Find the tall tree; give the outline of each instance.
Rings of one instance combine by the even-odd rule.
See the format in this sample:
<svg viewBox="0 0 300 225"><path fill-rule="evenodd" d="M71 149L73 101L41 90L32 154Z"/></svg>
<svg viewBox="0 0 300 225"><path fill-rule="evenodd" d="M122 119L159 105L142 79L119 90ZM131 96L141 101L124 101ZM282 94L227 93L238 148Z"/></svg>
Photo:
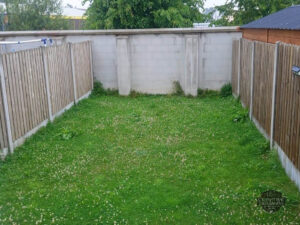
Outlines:
<svg viewBox="0 0 300 225"><path fill-rule="evenodd" d="M8 17L8 30L43 30L64 29L68 28L66 22L62 19L61 14L61 0L6 0L6 5Z"/></svg>
<svg viewBox="0 0 300 225"><path fill-rule="evenodd" d="M212 22L216 25L241 25L246 24L257 19L264 17L272 13L276 12L280 10L296 4L300 4L300 0L228 0L225 4L216 8L222 16L222 18Z"/></svg>
<svg viewBox="0 0 300 225"><path fill-rule="evenodd" d="M86 24L89 29L124 29L145 28L190 27L192 26L193 22L204 22L204 16L200 13L200 9L203 8L203 0L84 0L84 2L90 2L90 6L87 12L87 16L88 16Z"/></svg>

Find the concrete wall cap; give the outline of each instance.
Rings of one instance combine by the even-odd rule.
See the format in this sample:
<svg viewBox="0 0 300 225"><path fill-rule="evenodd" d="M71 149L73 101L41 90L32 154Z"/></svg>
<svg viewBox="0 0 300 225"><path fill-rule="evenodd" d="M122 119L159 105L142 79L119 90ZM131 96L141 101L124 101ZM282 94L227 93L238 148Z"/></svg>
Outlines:
<svg viewBox="0 0 300 225"><path fill-rule="evenodd" d="M16 31L0 32L0 38L3 37L32 36L70 36L93 35L130 35L153 34L188 34L209 33L213 33L236 32L240 32L238 27L217 27L213 28L174 28L150 29L140 29L108 30L68 30L46 31Z"/></svg>

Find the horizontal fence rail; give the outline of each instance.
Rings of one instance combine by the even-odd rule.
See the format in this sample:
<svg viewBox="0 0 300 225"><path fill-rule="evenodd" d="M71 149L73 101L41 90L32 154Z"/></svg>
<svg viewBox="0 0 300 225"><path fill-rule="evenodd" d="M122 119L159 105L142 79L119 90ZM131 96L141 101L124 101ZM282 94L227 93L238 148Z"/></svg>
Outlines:
<svg viewBox="0 0 300 225"><path fill-rule="evenodd" d="M59 46L44 47L11 53L1 54L1 59L0 70L1 74L0 87L0 148L2 152L1 156L4 157L7 153L6 149L10 148L11 154L15 147L23 143L25 139L37 131L41 126L45 126L49 120L51 121L82 98L87 96L91 93L93 78L91 67L91 42L81 42L83 43L63 44ZM74 90L78 90L79 95L77 97ZM71 49L76 49L73 53Z"/></svg>
<svg viewBox="0 0 300 225"><path fill-rule="evenodd" d="M292 66L300 66L300 46L289 45L284 43L272 44L252 41L241 39L241 48L239 48L238 41L234 41L233 46L233 71L232 75L233 87L233 92L235 96L240 96L241 101L245 107L249 108L250 116L259 129L267 138L271 140L271 148L275 147L278 151L280 159L287 173L300 189L300 94L300 76L292 73ZM237 71L241 71L240 77ZM237 68L236 67L236 62L239 62ZM250 57L252 51L253 58Z"/></svg>

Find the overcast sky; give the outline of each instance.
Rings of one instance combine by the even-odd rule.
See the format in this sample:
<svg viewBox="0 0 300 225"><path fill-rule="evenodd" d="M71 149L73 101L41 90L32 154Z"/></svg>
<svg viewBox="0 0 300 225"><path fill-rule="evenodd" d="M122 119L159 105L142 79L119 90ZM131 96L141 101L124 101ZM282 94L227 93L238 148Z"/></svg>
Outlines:
<svg viewBox="0 0 300 225"><path fill-rule="evenodd" d="M214 7L212 6L217 6L225 4L226 0L206 0L205 4L205 8Z"/></svg>
<svg viewBox="0 0 300 225"><path fill-rule="evenodd" d="M87 4L84 6L82 6L82 0L62 0L63 4L63 5L70 4L78 8L87 8L88 6L88 4Z"/></svg>
<svg viewBox="0 0 300 225"><path fill-rule="evenodd" d="M87 8L88 6L88 4L87 4L84 6L82 6L81 2L83 1L81 0L63 0L63 5L68 4L70 4L79 8ZM206 0L205 7L207 8L212 7L217 5L221 5L225 3L227 1L225 0Z"/></svg>

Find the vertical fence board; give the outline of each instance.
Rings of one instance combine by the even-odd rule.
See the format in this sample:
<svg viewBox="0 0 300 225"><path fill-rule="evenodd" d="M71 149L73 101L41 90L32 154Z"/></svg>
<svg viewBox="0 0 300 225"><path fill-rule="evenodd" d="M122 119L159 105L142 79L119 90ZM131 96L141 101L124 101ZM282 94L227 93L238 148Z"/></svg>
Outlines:
<svg viewBox="0 0 300 225"><path fill-rule="evenodd" d="M26 122L25 122L27 117L25 109L25 105L24 103L25 99L24 92L24 84L22 81L23 74L21 74L22 72L21 64L19 54L20 56L20 53L16 53L15 55L16 61L16 69L17 79L19 90L19 95L18 97L20 101L19 108L20 106L20 115L21 113L20 120L20 125L19 123L21 134L20 132L20 136L24 135L26 132L28 128L26 126Z"/></svg>
<svg viewBox="0 0 300 225"><path fill-rule="evenodd" d="M4 106L2 92L1 83L1 79L0 82L0 150L8 147L8 143L7 140L8 140L6 124L5 123L5 119Z"/></svg>
<svg viewBox="0 0 300 225"><path fill-rule="evenodd" d="M11 94L10 87L6 84L8 84L8 79L7 75L9 72L9 64L7 55L3 55L2 60L3 58L3 70L5 71L3 71L5 79L6 90L7 98L7 102L9 105L10 101L10 92ZM11 124L11 130L12 140L14 137L14 131L13 129L14 125L14 121L10 120ZM11 107L8 107L8 112L11 119L12 112Z"/></svg>
<svg viewBox="0 0 300 225"><path fill-rule="evenodd" d="M297 78L300 79L292 74L293 82L293 89L292 91L293 95L291 100L292 102L292 113L291 124L299 124L298 116L300 113L298 113L299 99L300 97L298 92L300 91L299 86L300 82L297 82ZM298 164L299 151L299 147L297 152L297 146L296 142L299 137L299 129L296 128L295 130L293 126L290 126L290 132L289 147L291 150L292 154L291 156L293 164L296 165ZM293 60L292 65L297 65L300 61L299 57L300 51L299 47L295 48L294 46L293 56Z"/></svg>
<svg viewBox="0 0 300 225"><path fill-rule="evenodd" d="M237 95L238 95L238 79L239 55L239 40L234 40L233 43L233 47L232 64L232 89L234 94Z"/></svg>
<svg viewBox="0 0 300 225"><path fill-rule="evenodd" d="M11 126L11 122L9 114L8 100L7 95L8 92L6 86L6 82L5 71L4 67L6 63L4 58L2 54L0 57L0 76L1 84L0 82L1 88L1 98L2 106L3 106L1 110L2 117L5 118L5 125L3 125L3 129L4 127L7 129L3 130L3 134L7 133L6 134L7 140L7 148L8 146L10 151L12 154L14 150L13 146L12 135ZM4 150L2 156L4 156L5 158L6 153L8 152ZM5 144L5 140L4 143L4 148L6 147ZM3 115L4 113L4 117Z"/></svg>
<svg viewBox="0 0 300 225"><path fill-rule="evenodd" d="M271 132L270 130L271 126L272 108L272 97L273 85L274 67L274 63L275 45L271 44L257 42L255 46L255 68L254 72L255 76L254 75L253 106L253 116L259 123L269 136Z"/></svg>
<svg viewBox="0 0 300 225"><path fill-rule="evenodd" d="M32 84L31 80L31 75L30 66L29 61L30 63L30 58L28 55L28 51L24 51L22 56L24 60L24 74L26 90L26 95L27 99L26 103L28 110L29 115L28 122L30 131L34 127L33 114L34 109L33 106L33 102L32 89L31 84Z"/></svg>
<svg viewBox="0 0 300 225"><path fill-rule="evenodd" d="M76 81L80 81L81 82L76 82L77 97L79 98L83 96L89 92L92 88L92 76L91 65L92 61L90 51L90 42L83 42L81 43L76 43L71 45L74 57L74 70Z"/></svg>
<svg viewBox="0 0 300 225"><path fill-rule="evenodd" d="M72 70L71 66L70 55L68 45L63 45L61 46L56 46L45 49L47 53L46 55L48 64L49 80L49 84L51 93L52 109L52 113L55 114L62 110L68 105L74 101L73 85L72 76Z"/></svg>
<svg viewBox="0 0 300 225"><path fill-rule="evenodd" d="M13 73L12 69L13 65L13 61L11 59L11 54L7 54L6 57L7 69L6 82L7 92L9 93L8 96L8 106L11 120L12 134L12 139L15 140L18 134L17 133L17 123L18 115L17 111L14 111L15 107L15 101L16 99L14 98L15 94L15 89L11 87L15 86L13 82Z"/></svg>
<svg viewBox="0 0 300 225"><path fill-rule="evenodd" d="M241 100L245 106L245 107L249 108L250 106L250 99L251 79L251 73L252 63L251 65L252 59L252 42L244 39L242 40L241 51L241 62L240 81L240 94Z"/></svg>

